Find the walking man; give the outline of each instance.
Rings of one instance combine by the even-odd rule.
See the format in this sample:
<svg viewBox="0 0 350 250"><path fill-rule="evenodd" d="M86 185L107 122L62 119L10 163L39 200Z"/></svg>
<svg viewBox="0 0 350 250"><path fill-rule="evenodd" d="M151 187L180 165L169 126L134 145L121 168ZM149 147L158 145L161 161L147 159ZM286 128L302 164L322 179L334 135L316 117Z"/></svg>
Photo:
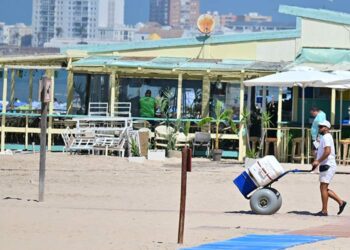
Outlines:
<svg viewBox="0 0 350 250"><path fill-rule="evenodd" d="M347 203L340 198L336 193L328 188L329 185L336 171L336 166L335 153L334 142L332 136L329 132L329 130L331 127L330 123L326 120L318 123L319 132L322 136L320 140L320 144L318 148L316 158L312 164L312 170L319 167L320 174L319 176L321 197L322 201L322 210L315 215L320 216L328 216L328 199L329 197L336 201L339 205L338 216L342 213Z"/></svg>

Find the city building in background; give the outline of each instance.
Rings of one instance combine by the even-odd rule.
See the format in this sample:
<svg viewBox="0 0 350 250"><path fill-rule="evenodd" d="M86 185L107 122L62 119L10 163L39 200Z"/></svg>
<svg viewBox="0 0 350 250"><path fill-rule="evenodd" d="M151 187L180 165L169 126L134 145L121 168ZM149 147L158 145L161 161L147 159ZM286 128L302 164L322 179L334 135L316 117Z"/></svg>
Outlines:
<svg viewBox="0 0 350 250"><path fill-rule="evenodd" d="M56 2L64 2L61 0L57 1L53 0L33 0L32 20L33 34L33 38L32 42L33 46L38 47L42 47L44 43L48 41L55 36L55 10Z"/></svg>
<svg viewBox="0 0 350 250"><path fill-rule="evenodd" d="M79 38L83 41L85 39L92 39L96 37L98 25L98 18L99 0L71 0L69 1L57 0L55 8L55 37L75 38Z"/></svg>
<svg viewBox="0 0 350 250"><path fill-rule="evenodd" d="M97 37L97 39L101 40L114 41L120 42L123 41L131 41L135 40L135 36L136 28L132 26L121 25L121 26L108 27L104 28L105 27L99 27Z"/></svg>
<svg viewBox="0 0 350 250"><path fill-rule="evenodd" d="M197 20L200 15L200 1L198 0L181 0L180 25L181 27L185 28L189 28L195 26L196 26Z"/></svg>
<svg viewBox="0 0 350 250"><path fill-rule="evenodd" d="M98 25L99 27L108 28L112 28L119 27L123 25L124 25L124 11L125 5L124 0L100 0L99 7Z"/></svg>
<svg viewBox="0 0 350 250"><path fill-rule="evenodd" d="M73 38L88 39L93 38L96 36L98 24L98 16L99 0L72 0L68 1L60 0L33 0L32 27L33 25L33 46L41 47L55 37L62 38Z"/></svg>
<svg viewBox="0 0 350 250"><path fill-rule="evenodd" d="M17 46L20 47L31 47L32 32L32 28L22 23L18 23L13 25L7 25L4 23L0 23L0 44Z"/></svg>
<svg viewBox="0 0 350 250"><path fill-rule="evenodd" d="M160 24L161 25L165 26L169 25L169 9L170 11L169 5L169 1L172 1L170 0L150 0L150 8L149 21L152 22L156 22Z"/></svg>
<svg viewBox="0 0 350 250"><path fill-rule="evenodd" d="M156 22L163 26L179 27L184 28L193 27L196 23L197 19L200 14L200 4L199 0L150 0L150 13L149 22Z"/></svg>
<svg viewBox="0 0 350 250"><path fill-rule="evenodd" d="M193 37L201 35L196 26L197 20L200 15L200 0L150 0L149 23L140 23L134 26L124 25L125 9L125 0L33 0L32 27L22 24L8 25L0 22L0 44L23 47L52 47L59 48L73 44L110 44L128 41L153 40L182 37ZM216 11L207 12L214 17L216 25L212 34L224 34L258 32L262 31L290 29L295 27L273 22L272 17L253 12L243 15L238 15L233 13L223 14Z"/></svg>

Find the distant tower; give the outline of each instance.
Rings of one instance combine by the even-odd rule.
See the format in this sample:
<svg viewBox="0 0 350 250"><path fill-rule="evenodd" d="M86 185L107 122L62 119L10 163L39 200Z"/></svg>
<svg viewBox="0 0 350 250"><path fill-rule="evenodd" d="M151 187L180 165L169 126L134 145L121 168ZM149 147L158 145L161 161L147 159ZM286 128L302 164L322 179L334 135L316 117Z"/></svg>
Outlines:
<svg viewBox="0 0 350 250"><path fill-rule="evenodd" d="M124 25L124 11L125 5L124 0L100 0L99 7L98 26L101 27L107 27L111 28L120 26Z"/></svg>
<svg viewBox="0 0 350 250"><path fill-rule="evenodd" d="M97 34L98 20L99 0L68 0L62 1L56 0L55 17L55 24L56 38L58 35L57 33L63 32L62 33L61 37L68 38L75 38L88 39L95 38Z"/></svg>
<svg viewBox="0 0 350 250"><path fill-rule="evenodd" d="M198 18L200 14L200 0L150 0L150 22L156 22L162 25L169 25L173 27L184 27L186 28L195 26Z"/></svg>
<svg viewBox="0 0 350 250"><path fill-rule="evenodd" d="M169 11L170 1L172 0L150 0L150 8L149 21L152 22L156 22L160 24L161 25L169 25Z"/></svg>
<svg viewBox="0 0 350 250"><path fill-rule="evenodd" d="M74 38L86 39L95 38L97 34L97 28L99 4L99 0L33 0L32 27L33 25L33 46L43 46L45 42L49 42L53 37Z"/></svg>
<svg viewBox="0 0 350 250"><path fill-rule="evenodd" d="M55 33L55 0L33 0L32 19L33 35L33 39L32 44L36 47L41 47L44 43L49 41L50 39L54 37Z"/></svg>

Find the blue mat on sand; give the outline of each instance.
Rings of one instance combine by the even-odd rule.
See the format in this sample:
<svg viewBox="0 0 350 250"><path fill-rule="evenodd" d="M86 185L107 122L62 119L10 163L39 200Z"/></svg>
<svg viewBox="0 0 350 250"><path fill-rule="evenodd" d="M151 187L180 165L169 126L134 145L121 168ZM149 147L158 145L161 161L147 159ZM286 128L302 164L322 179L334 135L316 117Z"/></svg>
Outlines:
<svg viewBox="0 0 350 250"><path fill-rule="evenodd" d="M313 243L318 241L334 239L334 237L318 236L289 235L246 235L246 236L235 238L229 240L205 244L195 247L189 248L185 248L182 250L214 250L212 249L219 250L256 250L271 250L284 249L292 247L303 244Z"/></svg>

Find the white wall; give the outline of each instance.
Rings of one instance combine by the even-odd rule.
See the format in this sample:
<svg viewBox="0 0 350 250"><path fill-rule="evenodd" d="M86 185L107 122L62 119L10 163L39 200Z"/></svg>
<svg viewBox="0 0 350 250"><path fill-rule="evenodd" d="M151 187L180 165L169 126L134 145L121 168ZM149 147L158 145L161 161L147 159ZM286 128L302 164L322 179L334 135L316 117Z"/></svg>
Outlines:
<svg viewBox="0 0 350 250"><path fill-rule="evenodd" d="M292 39L288 40L268 41L266 41L257 43L256 54L256 60L259 61L273 62L288 61L294 61L295 58L297 54L300 49L300 43L299 39Z"/></svg>
<svg viewBox="0 0 350 250"><path fill-rule="evenodd" d="M350 25L337 24L308 19L302 19L302 47L316 47L320 48L325 47L350 49Z"/></svg>

